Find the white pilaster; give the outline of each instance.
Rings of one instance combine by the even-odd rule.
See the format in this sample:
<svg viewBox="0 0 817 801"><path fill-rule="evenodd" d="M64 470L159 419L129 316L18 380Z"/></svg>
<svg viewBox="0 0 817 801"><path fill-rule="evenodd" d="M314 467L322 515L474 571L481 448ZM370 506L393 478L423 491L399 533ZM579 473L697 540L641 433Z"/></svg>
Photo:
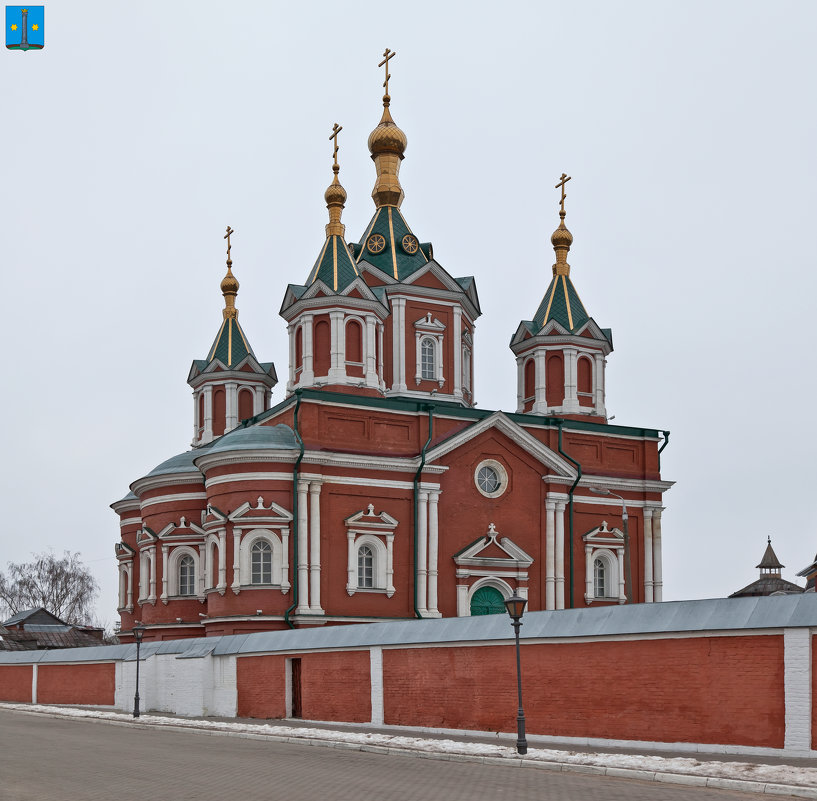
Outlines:
<svg viewBox="0 0 817 801"><path fill-rule="evenodd" d="M625 578L624 567L624 548L617 549L618 569L618 577L619 589L618 598L620 605L626 602Z"/></svg>
<svg viewBox="0 0 817 801"><path fill-rule="evenodd" d="M377 360L377 371L379 386L381 389L385 389L383 373L384 351L383 353L384 341L384 327L382 323L378 323L377 326L378 349L379 357Z"/></svg>
<svg viewBox="0 0 817 801"><path fill-rule="evenodd" d="M349 595L353 595L357 587L355 548L354 545L355 533L352 529L347 529L347 584L346 588Z"/></svg>
<svg viewBox="0 0 817 801"><path fill-rule="evenodd" d="M293 390L296 380L296 341L298 325L295 323L290 323L287 327L289 342L289 377L287 387L287 393ZM303 335L302 340L303 343Z"/></svg>
<svg viewBox="0 0 817 801"><path fill-rule="evenodd" d="M376 318L372 315L367 315L365 319L364 359L365 369L365 378L367 386L375 387L379 386L377 371L376 354Z"/></svg>
<svg viewBox="0 0 817 801"><path fill-rule="evenodd" d="M300 379L301 386L314 383L314 363L313 322L313 313L306 313L301 316L302 332L302 369Z"/></svg>
<svg viewBox="0 0 817 801"><path fill-rule="evenodd" d="M812 635L808 628L787 628L783 630L784 653L784 686L785 720L784 750L793 754L799 753L804 755L811 754L812 692Z"/></svg>
<svg viewBox="0 0 817 801"><path fill-rule="evenodd" d="M546 522L545 555L546 576L545 583L545 610L551 610L555 608L555 515L556 503L552 500L546 500Z"/></svg>
<svg viewBox="0 0 817 801"><path fill-rule="evenodd" d="M257 415L265 411L264 406L264 401L265 391L263 385L256 385L253 390L253 416Z"/></svg>
<svg viewBox="0 0 817 801"><path fill-rule="evenodd" d="M226 413L225 432L232 430L238 425L238 400L237 393L238 391L236 382L225 382Z"/></svg>
<svg viewBox="0 0 817 801"><path fill-rule="evenodd" d="M382 726L384 722L384 691L382 647L370 647L370 677L371 699L371 724Z"/></svg>
<svg viewBox="0 0 817 801"><path fill-rule="evenodd" d="M236 595L240 592L241 579L240 566L241 529L234 527L233 532L233 580L231 588ZM226 531L225 538L226 540Z"/></svg>
<svg viewBox="0 0 817 801"><path fill-rule="evenodd" d="M645 602L650 603L654 601L653 584L653 545L652 516L653 510L649 507L643 508L644 528L644 582Z"/></svg>
<svg viewBox="0 0 817 801"><path fill-rule="evenodd" d="M468 593L469 589L467 585L456 585L457 597L457 614L459 617L470 616L470 609L468 597Z"/></svg>
<svg viewBox="0 0 817 801"><path fill-rule="evenodd" d="M156 599L157 571L155 548L154 546L148 554L149 572L149 595L147 600L152 603L155 603Z"/></svg>
<svg viewBox="0 0 817 801"><path fill-rule="evenodd" d="M432 491L429 495L428 516L429 520L428 525L428 611L430 616L435 617L441 616L437 608L438 604L438 504L439 494Z"/></svg>
<svg viewBox="0 0 817 801"><path fill-rule="evenodd" d="M391 389L397 391L403 391L407 390L405 371L405 308L406 302L404 298L395 298L392 302L392 334L393 344L392 384Z"/></svg>
<svg viewBox="0 0 817 801"><path fill-rule="evenodd" d="M199 418L199 412L200 408L199 399L199 391L193 391L194 413L194 433L192 443L195 446L199 440L199 429L202 423Z"/></svg>
<svg viewBox="0 0 817 801"><path fill-rule="evenodd" d="M344 313L341 311L330 311L330 321L331 339L329 380L345 383L346 379L345 360L345 342Z"/></svg>
<svg viewBox="0 0 817 801"><path fill-rule="evenodd" d="M458 306L453 306L453 327L454 369L453 392L454 396L458 398L462 398L462 313L462 309Z"/></svg>
<svg viewBox="0 0 817 801"><path fill-rule="evenodd" d="M517 413L522 413L524 409L524 365L527 358L523 356L517 356L516 360L517 368Z"/></svg>
<svg viewBox="0 0 817 801"><path fill-rule="evenodd" d="M204 405L204 428L201 439L203 445L213 440L213 387L209 384L203 388L205 402Z"/></svg>
<svg viewBox="0 0 817 801"><path fill-rule="evenodd" d="M595 396L594 397L595 413L602 416L606 416L605 401L605 367L606 361L602 353L595 354L594 389Z"/></svg>
<svg viewBox="0 0 817 801"><path fill-rule="evenodd" d="M428 564L427 560L428 548L428 491L421 490L418 494L418 505L417 536L418 540L416 573L417 591L417 606L421 616L426 616L428 612L427 593Z"/></svg>
<svg viewBox="0 0 817 801"><path fill-rule="evenodd" d="M662 543L661 514L664 508L655 508L653 511L653 576L654 602L662 602L662 589L663 585L662 576Z"/></svg>
<svg viewBox="0 0 817 801"><path fill-rule="evenodd" d="M543 349L539 349L534 353L535 367L535 388L534 403L531 411L536 414L545 414L548 410L548 406L546 396L546 353Z"/></svg>
<svg viewBox="0 0 817 801"><path fill-rule="evenodd" d="M585 545L585 562L586 574L585 578L586 584L586 590L585 597L588 601L594 597L594 578L593 571L592 548L590 545Z"/></svg>
<svg viewBox="0 0 817 801"><path fill-rule="evenodd" d="M566 505L564 501L556 501L555 510L555 609L565 609L565 583L564 538L564 518Z"/></svg>
<svg viewBox="0 0 817 801"><path fill-rule="evenodd" d="M162 573L162 591L160 599L164 604L168 604L168 555L169 549L168 545L162 545L161 549L162 565L161 563Z"/></svg>
<svg viewBox="0 0 817 801"><path fill-rule="evenodd" d="M198 544L199 555L197 571L198 597L202 602L205 598L205 582L206 560L206 547L204 543Z"/></svg>
<svg viewBox="0 0 817 801"><path fill-rule="evenodd" d="M218 532L219 541L218 550L219 555L218 568L218 581L217 588L222 595L226 587L226 530L223 529Z"/></svg>
<svg viewBox="0 0 817 801"><path fill-rule="evenodd" d="M282 594L286 594L289 590L291 585L289 579L289 552L288 548L290 531L288 527L281 529L282 551L281 574L280 582Z"/></svg>
<svg viewBox="0 0 817 801"><path fill-rule="evenodd" d="M565 379L563 408L566 413L577 412L580 410L577 391L577 369L578 351L574 348L564 348L564 365Z"/></svg>
<svg viewBox="0 0 817 801"><path fill-rule="evenodd" d="M392 597L395 591L393 583L394 568L393 565L393 546L394 536L393 532L389 532L386 536L387 557L386 572L386 593L387 597Z"/></svg>
<svg viewBox="0 0 817 801"><path fill-rule="evenodd" d="M309 516L310 534L310 598L309 605L311 614L324 614L320 600L321 567L320 550L321 527L320 522L320 499L321 483L317 481L311 481L309 487L310 507Z"/></svg>
<svg viewBox="0 0 817 801"><path fill-rule="evenodd" d="M126 608L129 613L133 610L133 565L131 564L126 565L127 591L127 595Z"/></svg>
<svg viewBox="0 0 817 801"><path fill-rule="evenodd" d="M309 612L308 529L308 482L299 481L297 489L298 495L298 558L299 602L295 613L302 614Z"/></svg>

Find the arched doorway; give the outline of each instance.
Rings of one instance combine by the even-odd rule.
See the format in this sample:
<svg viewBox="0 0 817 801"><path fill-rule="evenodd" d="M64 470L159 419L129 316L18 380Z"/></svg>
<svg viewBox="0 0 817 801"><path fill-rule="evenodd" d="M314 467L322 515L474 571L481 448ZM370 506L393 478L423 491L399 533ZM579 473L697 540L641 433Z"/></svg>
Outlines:
<svg viewBox="0 0 817 801"><path fill-rule="evenodd" d="M471 599L470 606L470 612L471 616L482 615L500 614L505 612L504 599L502 593L494 587L488 586L484 586L475 591Z"/></svg>

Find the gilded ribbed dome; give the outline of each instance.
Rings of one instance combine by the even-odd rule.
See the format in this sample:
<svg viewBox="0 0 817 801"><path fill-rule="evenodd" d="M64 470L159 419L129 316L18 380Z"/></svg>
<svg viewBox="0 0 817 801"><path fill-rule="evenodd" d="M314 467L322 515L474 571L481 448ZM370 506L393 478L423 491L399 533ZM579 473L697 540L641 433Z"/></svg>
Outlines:
<svg viewBox="0 0 817 801"><path fill-rule="evenodd" d="M347 198L347 193L340 183L336 171L333 181L327 189L324 196L327 206L336 205L344 206Z"/></svg>
<svg viewBox="0 0 817 801"><path fill-rule="evenodd" d="M227 273L221 282L220 287L223 294L236 294L239 288L239 283L233 274L232 274L230 266L228 265Z"/></svg>
<svg viewBox="0 0 817 801"><path fill-rule="evenodd" d="M385 105L380 123L370 134L368 141L368 147L372 156L389 153L398 155L402 157L407 145L407 138L405 134L396 124L391 117L388 106Z"/></svg>
<svg viewBox="0 0 817 801"><path fill-rule="evenodd" d="M566 227L563 218L558 228L552 233L551 241L554 248L559 247L563 247L570 248L573 242L573 237L570 231Z"/></svg>

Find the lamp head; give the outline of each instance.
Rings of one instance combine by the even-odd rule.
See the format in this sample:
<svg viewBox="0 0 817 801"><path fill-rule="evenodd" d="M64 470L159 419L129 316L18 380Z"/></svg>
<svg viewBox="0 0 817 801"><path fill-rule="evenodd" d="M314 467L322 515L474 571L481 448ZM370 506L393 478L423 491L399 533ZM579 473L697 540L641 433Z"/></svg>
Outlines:
<svg viewBox="0 0 817 801"><path fill-rule="evenodd" d="M588 489L591 493L599 495L611 495L610 490L606 488L598 488L592 487Z"/></svg>
<svg viewBox="0 0 817 801"><path fill-rule="evenodd" d="M515 621L517 621L522 618L528 600L515 594L504 601L507 610L510 617Z"/></svg>
<svg viewBox="0 0 817 801"><path fill-rule="evenodd" d="M144 624L139 621L134 624L132 628L132 632L135 642L138 644L142 642L145 628Z"/></svg>

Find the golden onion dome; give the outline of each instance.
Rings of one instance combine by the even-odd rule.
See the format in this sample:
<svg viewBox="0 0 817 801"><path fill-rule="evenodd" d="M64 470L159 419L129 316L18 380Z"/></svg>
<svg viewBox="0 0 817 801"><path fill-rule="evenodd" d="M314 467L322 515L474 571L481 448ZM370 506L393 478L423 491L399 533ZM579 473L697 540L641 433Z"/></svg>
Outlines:
<svg viewBox="0 0 817 801"><path fill-rule="evenodd" d="M220 287L223 294L237 294L239 287L239 283L233 274L232 274L230 265L228 265L227 273L221 282Z"/></svg>
<svg viewBox="0 0 817 801"><path fill-rule="evenodd" d="M564 224L564 219L563 217L558 227L551 236L551 242L555 249L560 247L569 249L573 242L573 237L571 233Z"/></svg>
<svg viewBox="0 0 817 801"><path fill-rule="evenodd" d="M405 134L396 124L391 117L388 106L384 100L384 108L381 121L371 133L368 139L368 148L373 157L382 154L395 154L402 157L407 145L407 138Z"/></svg>
<svg viewBox="0 0 817 801"><path fill-rule="evenodd" d="M346 191L340 183L338 179L337 172L336 172L333 180L329 187L327 188L324 196L327 206L336 205L344 206L347 198L347 194Z"/></svg>

